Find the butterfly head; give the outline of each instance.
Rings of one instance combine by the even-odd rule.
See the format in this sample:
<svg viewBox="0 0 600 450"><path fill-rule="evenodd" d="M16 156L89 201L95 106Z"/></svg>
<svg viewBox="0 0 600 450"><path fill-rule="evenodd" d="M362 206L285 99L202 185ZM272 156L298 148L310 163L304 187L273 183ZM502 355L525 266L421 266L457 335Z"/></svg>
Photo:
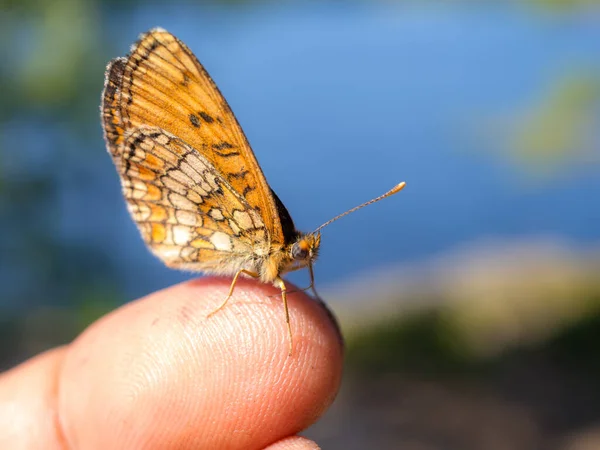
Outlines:
<svg viewBox="0 0 600 450"><path fill-rule="evenodd" d="M320 233L309 233L307 234L299 234L296 240L289 247L289 256L295 265L299 267L304 267L312 263L317 258L321 240L321 237Z"/></svg>
<svg viewBox="0 0 600 450"><path fill-rule="evenodd" d="M271 273L272 277L268 275L267 279L271 279L281 273L296 270L308 266L311 272L311 280L312 278L312 266L318 255L321 241L321 229L347 215L364 207L395 194L400 191L406 186L403 181L384 194L369 201L355 207L333 218L317 228L316 230L310 233L297 233L295 239L289 244L284 247L282 252L279 257L278 263L275 267L277 273Z"/></svg>

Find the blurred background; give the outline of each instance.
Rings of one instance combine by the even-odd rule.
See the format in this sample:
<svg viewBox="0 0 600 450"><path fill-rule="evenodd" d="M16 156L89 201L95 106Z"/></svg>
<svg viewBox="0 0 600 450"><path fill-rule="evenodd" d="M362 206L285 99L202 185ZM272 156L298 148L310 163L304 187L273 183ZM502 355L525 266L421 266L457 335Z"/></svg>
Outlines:
<svg viewBox="0 0 600 450"><path fill-rule="evenodd" d="M299 229L309 231L335 215L406 180L408 186L401 194L339 221L324 231L321 257L316 267L317 288L339 317L347 340L347 371L342 390L331 411L305 434L329 449L600 449L600 2L592 0L468 1L229 1L199 2L172 0L167 6L153 2L101 0L2 1L0 16L0 369L5 369L45 349L70 341L90 322L123 303L190 277L166 268L147 251L124 206L116 173L104 148L98 112L105 65L113 57L125 55L139 33L160 25L187 43L214 78L240 121L271 185L289 209ZM307 284L306 273L291 276L296 283Z"/></svg>

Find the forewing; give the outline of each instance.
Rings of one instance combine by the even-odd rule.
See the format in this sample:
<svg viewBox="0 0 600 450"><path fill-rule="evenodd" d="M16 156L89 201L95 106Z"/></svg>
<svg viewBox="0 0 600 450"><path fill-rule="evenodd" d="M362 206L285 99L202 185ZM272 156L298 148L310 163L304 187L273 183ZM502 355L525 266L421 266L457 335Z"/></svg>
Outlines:
<svg viewBox="0 0 600 450"><path fill-rule="evenodd" d="M169 266L198 270L219 270L246 262L257 254L265 253L268 246L265 224L260 216L235 190L210 161L177 137L157 127L141 126L127 132L117 155L124 194L131 214L151 250Z"/></svg>
<svg viewBox="0 0 600 450"><path fill-rule="evenodd" d="M107 71L103 105L103 120L106 139L112 153L118 153L118 147L123 144L128 130L145 125L157 127L179 138L198 151L245 201L260 214L272 242L284 242L285 238L283 233L276 202L243 132L225 100L208 74L186 45L165 30L155 29L141 36L128 57L114 60Z"/></svg>

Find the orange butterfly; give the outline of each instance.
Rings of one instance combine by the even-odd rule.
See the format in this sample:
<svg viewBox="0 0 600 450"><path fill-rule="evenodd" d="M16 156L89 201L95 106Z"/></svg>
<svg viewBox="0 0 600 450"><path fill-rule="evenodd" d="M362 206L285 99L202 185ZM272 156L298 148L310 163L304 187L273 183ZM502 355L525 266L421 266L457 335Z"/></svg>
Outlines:
<svg viewBox="0 0 600 450"><path fill-rule="evenodd" d="M208 273L234 276L228 295L216 312L226 304L232 294L239 275L244 274L273 284L281 289L291 348L292 338L285 285L280 275L308 266L313 292L314 282L313 263L317 257L321 239L320 230L340 217L398 192L405 186L402 182L385 194L336 217L309 234L297 231L286 208L269 186L242 130L225 100L206 71L186 45L165 30L157 28L142 35L127 57L113 59L107 67L101 110L105 141L120 176L128 208L146 243L153 253L170 267Z"/></svg>

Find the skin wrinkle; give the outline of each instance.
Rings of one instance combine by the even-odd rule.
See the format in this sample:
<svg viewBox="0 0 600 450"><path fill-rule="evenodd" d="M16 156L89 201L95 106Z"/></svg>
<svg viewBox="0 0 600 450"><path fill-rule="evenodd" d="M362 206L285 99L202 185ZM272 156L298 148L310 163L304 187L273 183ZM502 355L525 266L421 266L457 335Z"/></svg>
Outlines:
<svg viewBox="0 0 600 450"><path fill-rule="evenodd" d="M53 399L52 406L52 418L56 435L57 441L62 448L68 449L68 444L64 430L64 426L61 419L63 419L59 413L58 403L59 393L59 372L62 367L63 359L61 359L56 372L57 377L52 377L52 389L49 396ZM60 347L57 349L61 350L66 347Z"/></svg>
<svg viewBox="0 0 600 450"><path fill-rule="evenodd" d="M47 351L7 372L0 374L0 448L42 448L39 441L44 442L43 448L51 450L62 450L68 448L64 436L60 419L57 414L56 399L56 380L65 351L64 347L58 347L52 350Z"/></svg>

